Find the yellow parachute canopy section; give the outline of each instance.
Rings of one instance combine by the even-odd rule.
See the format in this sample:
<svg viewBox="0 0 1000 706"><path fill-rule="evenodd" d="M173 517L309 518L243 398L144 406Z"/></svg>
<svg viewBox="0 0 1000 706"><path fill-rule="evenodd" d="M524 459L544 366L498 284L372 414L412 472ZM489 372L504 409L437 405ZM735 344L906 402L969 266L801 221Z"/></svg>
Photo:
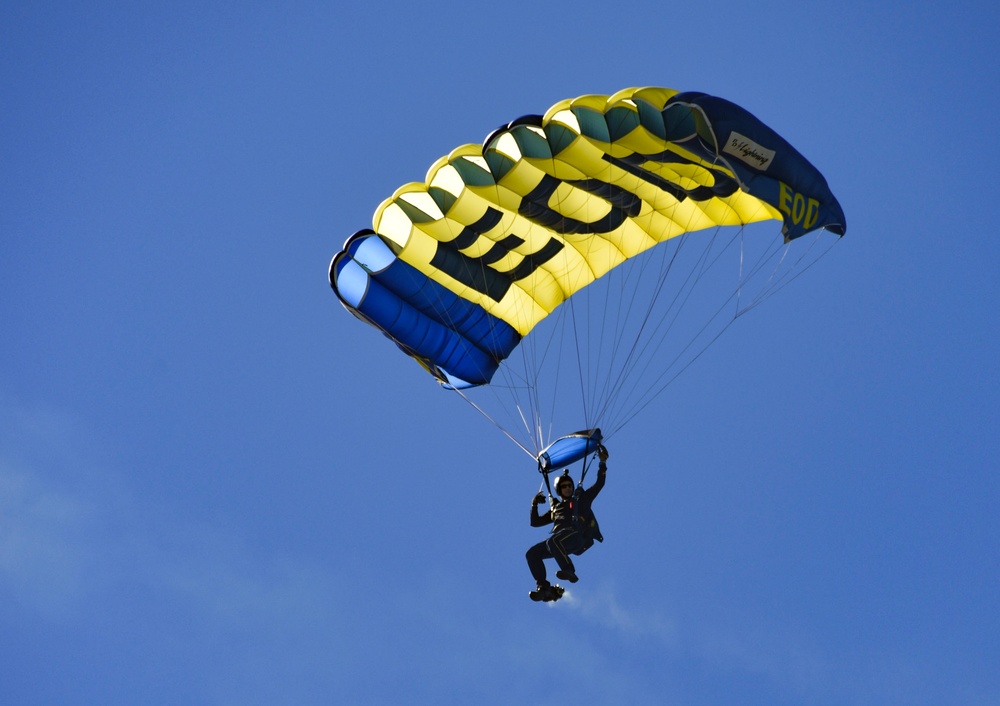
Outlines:
<svg viewBox="0 0 1000 706"><path fill-rule="evenodd" d="M667 100L677 93L666 89L632 89L610 96L587 96L561 102L549 110L539 125L516 124L491 137L484 147L464 144L429 169L425 182L404 185L378 207L373 220L374 231L391 243L397 256L433 280L512 326L522 337L566 299L625 260L681 233L724 225L738 225L782 217L778 209L742 191L725 189L699 201L686 194L713 191L721 184L733 185L734 176L723 162L710 162L667 138L663 130L643 127L639 105L659 116ZM465 282L458 269L471 267L485 271L486 267L508 277L510 285L488 291ZM635 127L625 134L613 137L607 126L609 120ZM523 211L532 204L545 213L545 221ZM465 259L439 257L446 248L460 253ZM677 186L676 190L661 189L661 181Z"/></svg>

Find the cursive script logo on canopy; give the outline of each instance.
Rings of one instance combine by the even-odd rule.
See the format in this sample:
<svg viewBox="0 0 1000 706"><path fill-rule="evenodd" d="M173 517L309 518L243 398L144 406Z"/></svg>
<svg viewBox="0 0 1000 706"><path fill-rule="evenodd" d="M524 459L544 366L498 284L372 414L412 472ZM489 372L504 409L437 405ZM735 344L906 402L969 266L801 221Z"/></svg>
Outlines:
<svg viewBox="0 0 1000 706"><path fill-rule="evenodd" d="M766 171L775 156L775 151L764 147L737 132L732 131L724 147L722 152L735 156L744 162L762 171Z"/></svg>

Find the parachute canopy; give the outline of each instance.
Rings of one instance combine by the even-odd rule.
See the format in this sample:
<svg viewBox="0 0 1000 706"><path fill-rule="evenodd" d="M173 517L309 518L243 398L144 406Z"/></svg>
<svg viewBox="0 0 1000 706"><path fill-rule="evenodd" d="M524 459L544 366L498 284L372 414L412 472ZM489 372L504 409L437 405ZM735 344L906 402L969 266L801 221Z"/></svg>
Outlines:
<svg viewBox="0 0 1000 706"><path fill-rule="evenodd" d="M406 183L376 209L372 228L352 235L330 265L330 283L346 309L382 331L444 385L459 389L487 384L524 336L572 295L622 263L652 247L689 231L773 219L780 221L786 242L821 228L843 236L846 226L844 214L822 175L786 141L744 109L728 101L701 93L680 93L666 88L637 88L607 96L591 95L556 103L544 116L525 116L492 133L481 146L463 145L432 165L424 183Z"/></svg>

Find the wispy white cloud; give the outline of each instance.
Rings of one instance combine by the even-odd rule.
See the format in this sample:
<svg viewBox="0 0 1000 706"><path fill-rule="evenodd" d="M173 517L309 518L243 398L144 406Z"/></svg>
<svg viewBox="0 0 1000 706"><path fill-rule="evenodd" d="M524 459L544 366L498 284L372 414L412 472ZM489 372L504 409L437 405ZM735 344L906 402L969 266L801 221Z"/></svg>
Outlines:
<svg viewBox="0 0 1000 706"><path fill-rule="evenodd" d="M178 519L148 499L137 497L125 476L101 469L89 458L93 453L73 445L85 437L73 421L51 411L19 408L0 403L0 419L8 425L0 437L0 590L16 603L48 620L71 621L93 600L113 600L111 595L125 586L148 593L157 600L179 606L203 620L239 622L258 617L266 622L308 613L314 621L329 603L337 578L320 567L285 556L262 556L227 528ZM47 452L28 452L29 447Z"/></svg>
<svg viewBox="0 0 1000 706"><path fill-rule="evenodd" d="M0 577L13 600L48 614L68 609L86 580L91 557L85 537L93 510L85 501L47 488L31 473L14 468L9 462L0 460Z"/></svg>
<svg viewBox="0 0 1000 706"><path fill-rule="evenodd" d="M740 625L711 624L692 627L688 639L689 649L704 661L718 667L760 676L771 683L801 694L820 693L829 689L834 666L830 658L814 647L808 645L803 637L784 627L776 625Z"/></svg>
<svg viewBox="0 0 1000 706"><path fill-rule="evenodd" d="M74 453L72 428L62 437L56 414L39 427L32 444L51 438L57 454L23 453L24 444L4 444L7 432L0 432L0 618L24 632L60 636L45 647L71 664L93 659L85 653L97 632L111 645L108 657L94 657L98 666L124 658L140 670L158 670L162 660L195 660L201 665L187 676L186 692L206 703L314 703L310 690L321 682L327 690L351 673L353 636L358 634L358 616L342 610L349 588L334 568L277 550L261 551L233 528L181 518L170 507L138 494L126 476L83 459L91 453ZM125 658L113 651L140 635L135 655ZM68 467L86 479L64 471Z"/></svg>
<svg viewBox="0 0 1000 706"><path fill-rule="evenodd" d="M780 626L755 624L752 620L738 625L725 623L704 616L700 619L693 616L681 617L672 612L667 605L626 606L618 597L620 589L610 580L595 588L569 589L562 600L581 617L620 634L628 643L644 643L650 652L666 655L680 662L687 660L701 663L713 670L734 675L755 675L769 682L781 690L802 694L816 694L830 686L834 665L831 658L812 646L801 636Z"/></svg>
<svg viewBox="0 0 1000 706"><path fill-rule="evenodd" d="M150 593L159 600L179 604L204 619L235 623L262 619L267 622L307 613L314 619L330 601L334 577L314 566L288 558L255 556L238 537L220 527L182 523L143 515L125 487L87 491L52 488L39 474L16 469L0 459L0 582L16 601L50 619L66 620L90 601L116 590L116 586L130 586Z"/></svg>
<svg viewBox="0 0 1000 706"><path fill-rule="evenodd" d="M582 616L603 626L633 637L653 638L665 646L676 649L678 642L675 621L659 611L644 611L640 612L626 608L618 598L617 586L610 582L604 582L596 588L578 591L571 587L564 596L563 601Z"/></svg>

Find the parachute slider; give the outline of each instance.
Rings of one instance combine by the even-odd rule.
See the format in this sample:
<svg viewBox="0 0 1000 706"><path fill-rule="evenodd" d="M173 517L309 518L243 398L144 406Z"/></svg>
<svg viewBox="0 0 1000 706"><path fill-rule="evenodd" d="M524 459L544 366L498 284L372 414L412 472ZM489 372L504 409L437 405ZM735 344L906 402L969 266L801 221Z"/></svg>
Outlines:
<svg viewBox="0 0 1000 706"><path fill-rule="evenodd" d="M545 475L552 472L561 470L597 451L601 448L603 439L601 429L590 429L576 432L562 437L554 441L537 456L539 472Z"/></svg>

